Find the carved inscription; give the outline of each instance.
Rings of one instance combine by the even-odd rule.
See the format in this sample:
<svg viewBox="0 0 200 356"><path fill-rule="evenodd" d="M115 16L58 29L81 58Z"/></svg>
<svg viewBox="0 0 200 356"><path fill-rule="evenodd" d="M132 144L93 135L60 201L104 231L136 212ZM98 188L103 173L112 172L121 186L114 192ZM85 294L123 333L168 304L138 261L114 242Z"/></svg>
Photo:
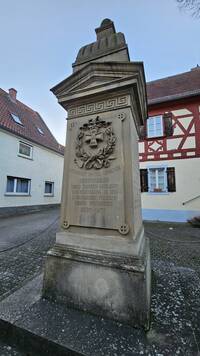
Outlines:
<svg viewBox="0 0 200 356"><path fill-rule="evenodd" d="M107 114L102 114L101 118L97 117L90 119L87 117L68 122L68 159L67 161L69 173L67 185L67 196L65 210L65 218L66 226L75 226L99 228L113 229L119 231L124 234L128 230L124 227L125 221L124 194L124 178L123 173L124 165L123 154L121 142L123 117L116 121L117 116L111 116Z"/></svg>
<svg viewBox="0 0 200 356"><path fill-rule="evenodd" d="M81 178L79 184L72 184L71 189L72 187L72 199L74 202L75 206L84 207L80 212L91 212L90 208L91 209L98 207L105 207L109 206L112 207L114 203L118 200L119 185L117 184L110 183L110 179L107 177L103 178Z"/></svg>

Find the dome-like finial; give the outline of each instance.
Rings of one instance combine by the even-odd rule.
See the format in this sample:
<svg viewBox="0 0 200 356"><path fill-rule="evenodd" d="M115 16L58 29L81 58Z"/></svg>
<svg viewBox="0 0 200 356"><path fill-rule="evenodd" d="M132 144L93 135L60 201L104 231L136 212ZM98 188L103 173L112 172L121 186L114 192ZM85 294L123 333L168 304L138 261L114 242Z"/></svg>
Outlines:
<svg viewBox="0 0 200 356"><path fill-rule="evenodd" d="M101 23L100 27L98 27L95 31L97 35L97 40L98 40L104 37L107 37L115 33L116 33L115 27L113 21L107 18L105 18Z"/></svg>
<svg viewBox="0 0 200 356"><path fill-rule="evenodd" d="M101 27L106 27L111 24L113 23L110 19L106 18L101 22L101 23L100 27L103 28Z"/></svg>

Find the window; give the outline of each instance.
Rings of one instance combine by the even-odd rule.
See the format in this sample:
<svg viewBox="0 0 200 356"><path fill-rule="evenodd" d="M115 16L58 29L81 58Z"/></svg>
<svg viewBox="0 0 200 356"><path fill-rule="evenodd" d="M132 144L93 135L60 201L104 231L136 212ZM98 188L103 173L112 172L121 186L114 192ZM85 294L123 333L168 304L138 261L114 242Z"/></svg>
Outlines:
<svg viewBox="0 0 200 356"><path fill-rule="evenodd" d="M42 135L44 135L44 131L39 127L37 127L38 132Z"/></svg>
<svg viewBox="0 0 200 356"><path fill-rule="evenodd" d="M150 168L148 171L149 188L149 192L165 192L167 191L166 182L166 169L164 168Z"/></svg>
<svg viewBox="0 0 200 356"><path fill-rule="evenodd" d="M176 190L175 173L175 168L173 167L150 167L147 169L142 169L140 170L141 192L161 193L168 192L175 192Z"/></svg>
<svg viewBox="0 0 200 356"><path fill-rule="evenodd" d="M32 152L33 148L32 146L20 141L19 144L19 155L23 157L30 158L32 158Z"/></svg>
<svg viewBox="0 0 200 356"><path fill-rule="evenodd" d="M140 140L144 140L147 138L160 137L164 136L169 137L173 135L175 121L174 123L172 112L166 112L161 115L153 116L152 116L147 119L145 124L142 126L140 126L140 131L139 136Z"/></svg>
<svg viewBox="0 0 200 356"><path fill-rule="evenodd" d="M15 122L15 123L19 124L23 126L23 124L20 119L16 114L11 113L11 115L13 119Z"/></svg>
<svg viewBox="0 0 200 356"><path fill-rule="evenodd" d="M54 192L54 182L50 182L46 181L45 184L45 190L44 194L48 196L53 196Z"/></svg>
<svg viewBox="0 0 200 356"><path fill-rule="evenodd" d="M6 192L7 194L24 195L29 195L30 193L30 179L25 178L21 178L9 176L7 176L7 181Z"/></svg>
<svg viewBox="0 0 200 356"><path fill-rule="evenodd" d="M149 117L147 120L147 133L149 138L154 137L164 136L163 135L163 120L162 115L157 116Z"/></svg>

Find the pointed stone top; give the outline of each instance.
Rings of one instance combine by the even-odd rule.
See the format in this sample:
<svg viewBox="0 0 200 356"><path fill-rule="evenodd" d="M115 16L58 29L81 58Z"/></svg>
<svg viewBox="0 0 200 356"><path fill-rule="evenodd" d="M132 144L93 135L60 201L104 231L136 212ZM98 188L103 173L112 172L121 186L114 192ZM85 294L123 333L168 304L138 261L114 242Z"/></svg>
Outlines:
<svg viewBox="0 0 200 356"><path fill-rule="evenodd" d="M105 27L111 24L113 24L112 20L111 20L107 18L105 18L101 23L100 27Z"/></svg>
<svg viewBox="0 0 200 356"><path fill-rule="evenodd" d="M113 22L110 19L106 18L101 23L100 27L96 29L95 30L95 31L97 35L97 40L101 39L101 38L110 36L111 35L116 33L115 27Z"/></svg>
<svg viewBox="0 0 200 356"><path fill-rule="evenodd" d="M115 27L113 21L107 18L101 22L101 26L95 29L97 37L95 42L86 45L82 47L79 51L75 62L73 65L74 71L81 69L81 67L91 61L99 61L103 62L108 61L130 61L129 57L127 43L126 45L124 34L120 32L116 33Z"/></svg>

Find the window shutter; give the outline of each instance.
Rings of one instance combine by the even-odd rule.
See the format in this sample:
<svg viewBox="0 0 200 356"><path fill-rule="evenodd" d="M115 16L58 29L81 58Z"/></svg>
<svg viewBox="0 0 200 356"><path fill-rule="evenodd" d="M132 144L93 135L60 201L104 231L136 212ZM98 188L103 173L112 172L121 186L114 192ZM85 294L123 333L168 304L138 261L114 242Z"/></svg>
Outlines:
<svg viewBox="0 0 200 356"><path fill-rule="evenodd" d="M165 113L163 114L163 118L164 132L167 137L173 135L173 125L172 118L172 114L171 112L169 113Z"/></svg>
<svg viewBox="0 0 200 356"><path fill-rule="evenodd" d="M146 134L146 124L142 126L140 126L140 131L139 138L140 140L144 140L145 139L147 135Z"/></svg>
<svg viewBox="0 0 200 356"><path fill-rule="evenodd" d="M175 168L173 167L168 167L167 170L167 178L168 188L168 192L175 192L176 190L175 172Z"/></svg>
<svg viewBox="0 0 200 356"><path fill-rule="evenodd" d="M140 178L141 188L141 192L148 192L148 173L147 169L140 169Z"/></svg>

